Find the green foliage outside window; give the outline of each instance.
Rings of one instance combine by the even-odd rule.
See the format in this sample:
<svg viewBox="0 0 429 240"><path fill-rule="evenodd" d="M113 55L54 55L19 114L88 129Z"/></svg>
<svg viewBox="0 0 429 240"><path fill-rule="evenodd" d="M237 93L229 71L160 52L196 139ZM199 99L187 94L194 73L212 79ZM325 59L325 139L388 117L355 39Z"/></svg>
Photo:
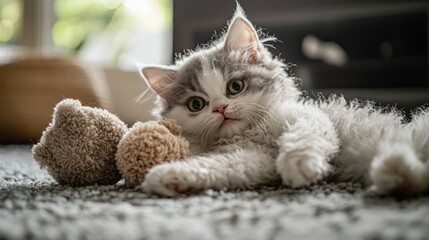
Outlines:
<svg viewBox="0 0 429 240"><path fill-rule="evenodd" d="M22 26L22 1L18 0L0 0L0 43L16 43L20 34Z"/></svg>
<svg viewBox="0 0 429 240"><path fill-rule="evenodd" d="M114 35L124 29L135 28L144 28L151 29L155 28L170 29L172 25L172 0L72 0L55 0L55 12L57 19L53 28L52 35L55 46L67 51L76 52L79 50L88 38L97 33L109 31Z"/></svg>

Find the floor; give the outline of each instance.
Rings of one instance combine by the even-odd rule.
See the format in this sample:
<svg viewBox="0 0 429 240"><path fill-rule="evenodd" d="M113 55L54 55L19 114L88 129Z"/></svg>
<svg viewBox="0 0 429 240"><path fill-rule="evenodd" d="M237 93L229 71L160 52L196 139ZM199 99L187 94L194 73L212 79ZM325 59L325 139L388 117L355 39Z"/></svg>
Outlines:
<svg viewBox="0 0 429 240"><path fill-rule="evenodd" d="M374 196L355 184L329 184L324 182L304 189L295 190L276 185L263 187L251 190L230 192L210 190L197 194L170 199L145 194L139 189L127 189L121 184L109 186L97 186L74 188L57 185L46 172L40 169L31 156L31 146L10 146L0 146L0 239L176 239L232 239L236 240L265 239L429 239L429 195L400 200L388 197Z"/></svg>

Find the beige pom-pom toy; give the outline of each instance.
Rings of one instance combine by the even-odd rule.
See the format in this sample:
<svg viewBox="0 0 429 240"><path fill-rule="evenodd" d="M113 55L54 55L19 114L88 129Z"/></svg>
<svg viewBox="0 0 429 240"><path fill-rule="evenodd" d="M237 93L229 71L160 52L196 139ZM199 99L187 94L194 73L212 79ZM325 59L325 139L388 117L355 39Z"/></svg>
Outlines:
<svg viewBox="0 0 429 240"><path fill-rule="evenodd" d="M126 133L119 143L116 155L117 166L125 180L126 185L131 187L136 186L142 183L145 176L149 169L155 166L169 161L183 159L190 156L189 145L186 140L177 136L181 134L181 129L173 120L163 120L159 122L155 121L141 122L135 123L128 133Z"/></svg>
<svg viewBox="0 0 429 240"><path fill-rule="evenodd" d="M188 142L180 136L181 128L172 120L137 122L130 130L118 117L103 109L82 106L78 100L66 99L56 105L52 121L43 133L39 143L33 146L33 157L41 167L46 169L49 173L59 184L76 186L116 184L123 177L127 186L134 187L142 183L146 174L152 166L171 161L183 159L191 155Z"/></svg>

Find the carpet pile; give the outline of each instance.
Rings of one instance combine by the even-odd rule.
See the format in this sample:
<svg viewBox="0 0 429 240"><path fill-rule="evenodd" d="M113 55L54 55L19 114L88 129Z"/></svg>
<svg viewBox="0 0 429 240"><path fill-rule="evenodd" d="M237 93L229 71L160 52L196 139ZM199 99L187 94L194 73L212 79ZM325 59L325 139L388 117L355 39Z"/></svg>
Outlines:
<svg viewBox="0 0 429 240"><path fill-rule="evenodd" d="M5 145L0 147L0 239L193 239L232 239L236 240L265 239L429 239L429 196L425 195L402 200L371 195L356 184L330 184L325 182L302 189L291 189L280 186L268 186L246 191L216 191L210 190L196 194L181 196L177 198L162 198L144 193L139 188L128 189L122 184L107 186L96 186L73 188L56 184L45 171L40 169L31 156L31 146L19 146Z"/></svg>

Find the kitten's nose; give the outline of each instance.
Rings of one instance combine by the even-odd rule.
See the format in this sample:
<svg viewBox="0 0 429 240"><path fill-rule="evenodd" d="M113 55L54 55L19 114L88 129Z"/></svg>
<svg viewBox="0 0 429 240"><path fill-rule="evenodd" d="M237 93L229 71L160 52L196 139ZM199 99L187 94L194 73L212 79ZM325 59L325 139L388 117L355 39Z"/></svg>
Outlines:
<svg viewBox="0 0 429 240"><path fill-rule="evenodd" d="M222 114L224 113L226 108L228 105L229 104L220 104L218 105L213 108L213 112L218 112Z"/></svg>

